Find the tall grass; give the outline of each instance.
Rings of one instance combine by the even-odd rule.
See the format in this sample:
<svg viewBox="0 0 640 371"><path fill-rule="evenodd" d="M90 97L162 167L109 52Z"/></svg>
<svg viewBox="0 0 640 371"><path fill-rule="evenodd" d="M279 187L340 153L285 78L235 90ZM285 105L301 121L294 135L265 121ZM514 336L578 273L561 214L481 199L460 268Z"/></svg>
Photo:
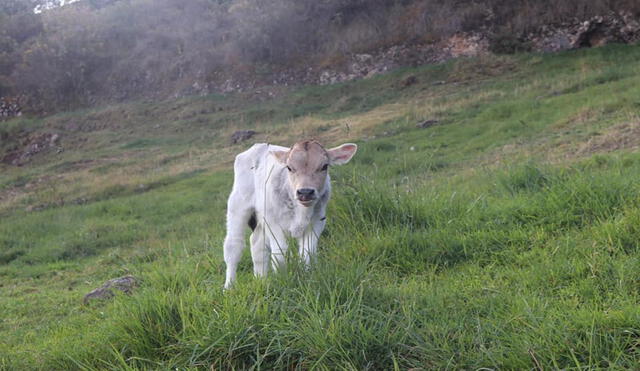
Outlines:
<svg viewBox="0 0 640 371"><path fill-rule="evenodd" d="M636 368L638 363L638 310L640 154L627 151L591 156L575 150L590 137L634 116L636 47L610 47L606 49L549 56L516 57L524 64L510 74L503 71L516 59L503 60L492 78L473 75L474 62L490 70L491 60L471 61L397 73L357 83L303 90L274 102L236 106L259 111L275 108L283 118L295 112L288 105L317 102L308 116L331 128L322 132L335 141L366 134L352 163L332 170L334 194L328 209L328 226L320 240L319 260L309 271L292 256L287 267L263 280L253 278L250 256L245 251L235 289L222 293L224 266L221 256L225 202L231 185L228 170L189 171L165 177L161 158L190 161L191 154L174 153L175 148L143 147L159 158L127 158L127 167L148 161L158 181L145 184L109 182L114 170L102 162L84 174L92 192L84 204L52 205L36 213L12 208L0 225L0 334L0 367L8 369L398 369L559 368L563 369ZM107 278L134 273L142 283L132 296L119 295L113 301L81 305L82 294L100 285ZM41 168L64 173L67 166L34 165L26 180L14 172L0 177L7 188L26 186ZM270 134L287 141L301 121L283 123L261 122ZM423 81L411 91L383 90L410 72ZM415 121L435 115L442 124L426 129L415 129ZM435 91L422 92L441 74L454 81ZM241 147L226 146L214 153L219 165ZM341 107L334 111L336 96L361 97ZM209 102L205 98L184 103L191 110ZM351 122L351 132L335 130L343 119ZM118 142L115 149L140 138L133 137ZM84 150L93 155L103 150L97 145ZM98 172L105 187L93 186ZM373 109L358 105L363 101L373 102Z"/></svg>
<svg viewBox="0 0 640 371"><path fill-rule="evenodd" d="M97 306L91 316L101 318L90 333L81 331L85 323L72 324L57 333L63 339L78 330L77 347L58 341L46 358L46 368L148 369L181 367L243 369L316 369L495 368L633 368L639 360L637 351L638 293L635 276L640 265L638 250L638 190L640 155L620 157L607 157L607 165L594 168L591 160L566 168L527 164L480 174L467 180L475 191L453 192L446 187L421 188L409 193L370 183L345 171L337 174L338 181L349 186L339 189L329 211L329 228L321 240L320 260L309 270L294 260L284 269L263 280L253 279L248 256L242 266L237 287L227 292L221 291L223 264L211 254L185 256L180 250L157 260L144 276L143 288L131 297L122 296L106 307Z"/></svg>

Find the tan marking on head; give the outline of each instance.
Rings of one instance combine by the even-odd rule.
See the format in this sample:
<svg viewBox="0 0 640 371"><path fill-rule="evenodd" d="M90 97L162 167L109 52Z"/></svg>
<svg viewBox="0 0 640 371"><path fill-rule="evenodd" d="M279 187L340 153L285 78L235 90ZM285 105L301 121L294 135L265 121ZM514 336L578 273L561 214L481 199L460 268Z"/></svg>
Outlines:
<svg viewBox="0 0 640 371"><path fill-rule="evenodd" d="M324 193L324 189L327 177L327 169L330 162L328 153L320 143L314 140L307 140L294 144L288 152L280 151L272 152L278 161L287 167L288 171L287 180L293 193L292 197L297 199L305 206L311 206L317 198Z"/></svg>
<svg viewBox="0 0 640 371"><path fill-rule="evenodd" d="M315 141L304 141L294 144L294 145L289 152L287 158L287 165L294 169L297 172L306 174L314 172L325 163L328 163L329 159L327 152L319 142Z"/></svg>
<svg viewBox="0 0 640 371"><path fill-rule="evenodd" d="M287 180L293 193L292 197L298 199L304 206L308 206L312 205L314 201L324 193L324 189L327 182L328 166L332 164L340 165L349 161L357 149L357 145L349 143L332 149L328 151L318 142L314 140L306 140L293 145L289 151L274 151L272 153L278 161L287 167L288 171L288 175Z"/></svg>

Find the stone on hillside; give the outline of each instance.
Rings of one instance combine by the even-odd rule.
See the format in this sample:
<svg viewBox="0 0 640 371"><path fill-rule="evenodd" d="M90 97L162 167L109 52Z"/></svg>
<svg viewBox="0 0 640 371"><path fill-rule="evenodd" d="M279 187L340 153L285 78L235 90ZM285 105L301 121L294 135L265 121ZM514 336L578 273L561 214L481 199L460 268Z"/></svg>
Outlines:
<svg viewBox="0 0 640 371"><path fill-rule="evenodd" d="M402 84L405 88L406 87L413 85L419 81L415 75L409 75L402 80Z"/></svg>
<svg viewBox="0 0 640 371"><path fill-rule="evenodd" d="M427 128L435 125L439 123L439 121L437 120L429 119L416 124L416 127L421 128Z"/></svg>
<svg viewBox="0 0 640 371"><path fill-rule="evenodd" d="M372 62L373 58L373 56L369 54L358 54L354 55L354 57L355 60L360 63L368 63Z"/></svg>
<svg viewBox="0 0 640 371"><path fill-rule="evenodd" d="M249 139L254 136L256 132L252 130L240 130L235 132L234 132L231 137L232 144L236 144Z"/></svg>
<svg viewBox="0 0 640 371"><path fill-rule="evenodd" d="M115 296L114 289L118 290L126 294L131 294L134 288L138 286L138 282L136 278L130 275L121 277L109 280L106 282L99 288L93 290L84 296L84 303L86 304L95 299L107 299L111 298Z"/></svg>

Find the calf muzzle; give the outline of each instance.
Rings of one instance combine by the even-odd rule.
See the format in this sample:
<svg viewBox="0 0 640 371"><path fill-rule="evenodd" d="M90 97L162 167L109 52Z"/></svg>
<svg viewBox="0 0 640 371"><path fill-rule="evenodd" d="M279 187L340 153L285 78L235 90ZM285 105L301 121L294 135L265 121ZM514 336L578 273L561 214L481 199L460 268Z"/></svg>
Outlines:
<svg viewBox="0 0 640 371"><path fill-rule="evenodd" d="M301 188L296 191L297 197L298 200L304 203L304 202L308 202L312 201L316 198L316 194L315 189L309 188Z"/></svg>

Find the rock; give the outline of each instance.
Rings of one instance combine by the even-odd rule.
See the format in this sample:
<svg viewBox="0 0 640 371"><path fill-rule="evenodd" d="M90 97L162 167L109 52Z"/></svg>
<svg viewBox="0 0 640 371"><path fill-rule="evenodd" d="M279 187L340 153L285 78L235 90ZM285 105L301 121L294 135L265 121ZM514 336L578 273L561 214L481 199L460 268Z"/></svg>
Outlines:
<svg viewBox="0 0 640 371"><path fill-rule="evenodd" d="M330 71L324 71L320 74L319 79L319 84L322 85L326 85L330 84L333 76L333 73Z"/></svg>
<svg viewBox="0 0 640 371"><path fill-rule="evenodd" d="M541 49L546 52L550 52L570 49L572 46L572 42L569 36L565 33L559 33L552 36L549 40L548 46L545 46Z"/></svg>
<svg viewBox="0 0 640 371"><path fill-rule="evenodd" d="M126 294L131 294L134 288L138 286L138 282L136 278L130 275L129 275L113 279L112 279L104 283L101 287L94 290L85 295L83 300L84 304L88 304L91 300L98 299L107 299L111 298L115 296L113 289L118 290Z"/></svg>
<svg viewBox="0 0 640 371"><path fill-rule="evenodd" d="M25 98L22 96L15 97L0 97L0 118L20 117L22 114L22 102Z"/></svg>
<svg viewBox="0 0 640 371"><path fill-rule="evenodd" d="M466 33L457 33L445 40L443 48L452 58L465 57L472 57L488 53L489 48L489 43L486 35L478 33Z"/></svg>
<svg viewBox="0 0 640 371"><path fill-rule="evenodd" d="M360 63L368 63L372 61L373 57L372 55L368 54L356 54L354 57L355 60Z"/></svg>
<svg viewBox="0 0 640 371"><path fill-rule="evenodd" d="M492 28L496 15L488 10L483 25L472 32L458 32L449 36L431 39L427 42L409 42L368 50L364 53L346 54L321 65L277 69L261 78L256 77L254 72L232 72L216 71L209 88L200 78L189 87L196 92L216 91L223 94L236 93L264 87L268 83L274 86L287 86L303 84L313 84L328 85L358 79L368 78L388 72L401 66L415 66L440 63L459 57L472 57L486 54L493 49L492 45L502 38L497 29ZM640 17L630 12L611 13L581 19L576 18L562 22L547 24L520 34L504 34L504 38L516 50L525 50L551 52L604 45L611 42L636 43L640 41ZM434 82L435 85L445 82Z"/></svg>
<svg viewBox="0 0 640 371"><path fill-rule="evenodd" d="M632 14L624 13L611 13L603 16L599 15L581 21L575 20L558 24L547 25L524 36L524 41L532 46L532 50L551 52L588 47L596 47L605 45L612 42L635 43L640 40L640 24Z"/></svg>
<svg viewBox="0 0 640 371"><path fill-rule="evenodd" d="M374 68L370 70L369 70L365 76L363 77L366 78L370 78L372 77L383 73L386 72L386 69Z"/></svg>
<svg viewBox="0 0 640 371"><path fill-rule="evenodd" d="M407 87L413 85L419 81L415 75L409 75L402 80L402 85L403 87Z"/></svg>
<svg viewBox="0 0 640 371"><path fill-rule="evenodd" d="M416 124L416 127L421 128L428 128L435 125L439 123L439 121L437 120L429 119Z"/></svg>
<svg viewBox="0 0 640 371"><path fill-rule="evenodd" d="M236 144L249 139L254 136L256 132L252 130L239 130L241 131L237 131L232 134L231 139L232 144Z"/></svg>

